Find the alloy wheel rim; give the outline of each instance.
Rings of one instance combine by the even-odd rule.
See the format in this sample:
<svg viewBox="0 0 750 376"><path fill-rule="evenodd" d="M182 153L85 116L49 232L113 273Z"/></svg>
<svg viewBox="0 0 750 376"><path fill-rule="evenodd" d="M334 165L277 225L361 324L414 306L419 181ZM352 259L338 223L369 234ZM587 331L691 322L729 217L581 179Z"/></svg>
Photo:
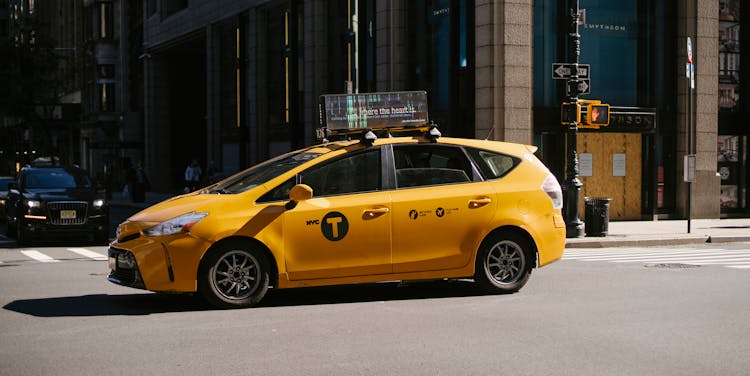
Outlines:
<svg viewBox="0 0 750 376"><path fill-rule="evenodd" d="M485 259L485 271L488 277L498 284L510 284L519 280L523 274L525 267L525 259L523 251L519 245L511 241L505 240L495 244L489 251Z"/></svg>
<svg viewBox="0 0 750 376"><path fill-rule="evenodd" d="M216 290L223 296L228 299L235 300L244 299L250 296L257 290L260 283L260 266L256 258L244 251L236 250L226 254L217 261L213 268L212 282Z"/></svg>

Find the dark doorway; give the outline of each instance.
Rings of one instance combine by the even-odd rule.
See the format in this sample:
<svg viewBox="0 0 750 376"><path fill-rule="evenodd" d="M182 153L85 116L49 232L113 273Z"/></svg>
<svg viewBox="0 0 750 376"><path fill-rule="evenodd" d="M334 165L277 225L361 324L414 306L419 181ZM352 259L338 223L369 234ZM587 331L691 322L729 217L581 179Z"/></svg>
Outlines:
<svg viewBox="0 0 750 376"><path fill-rule="evenodd" d="M171 142L171 154L170 169L175 188L181 188L185 168L191 159L197 159L202 167L206 165L205 157L207 152L206 137L206 69L205 38L196 38L170 49L166 54L168 67L166 74L169 97L167 102L169 107L169 140L154 140L154 142Z"/></svg>

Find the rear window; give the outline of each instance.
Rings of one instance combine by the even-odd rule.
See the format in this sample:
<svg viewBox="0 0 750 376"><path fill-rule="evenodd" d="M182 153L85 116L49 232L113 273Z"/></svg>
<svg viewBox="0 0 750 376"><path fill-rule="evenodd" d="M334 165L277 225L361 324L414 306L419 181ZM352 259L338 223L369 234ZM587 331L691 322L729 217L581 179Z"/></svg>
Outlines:
<svg viewBox="0 0 750 376"><path fill-rule="evenodd" d="M401 145L393 147L395 163L397 188L404 188L448 184L463 183L472 181L473 175L471 164L462 149L457 147L429 144L431 145Z"/></svg>
<svg viewBox="0 0 750 376"><path fill-rule="evenodd" d="M516 167L520 163L520 159L500 153L479 149L466 148L466 150L486 179L495 179L503 177Z"/></svg>

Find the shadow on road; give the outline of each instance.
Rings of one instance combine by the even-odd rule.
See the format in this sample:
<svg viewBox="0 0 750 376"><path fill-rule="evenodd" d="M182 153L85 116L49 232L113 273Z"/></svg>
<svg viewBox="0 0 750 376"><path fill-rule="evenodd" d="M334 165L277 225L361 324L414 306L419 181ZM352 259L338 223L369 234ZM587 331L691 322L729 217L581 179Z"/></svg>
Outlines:
<svg viewBox="0 0 750 376"><path fill-rule="evenodd" d="M470 281L437 281L405 283L385 283L343 286L302 288L271 291L256 309L275 307L287 307L313 305L359 303L367 302L451 298L486 295ZM126 315L145 315L178 312L215 310L194 295L146 293L119 295L100 294L69 297L17 300L2 307L7 310L39 317L64 317Z"/></svg>

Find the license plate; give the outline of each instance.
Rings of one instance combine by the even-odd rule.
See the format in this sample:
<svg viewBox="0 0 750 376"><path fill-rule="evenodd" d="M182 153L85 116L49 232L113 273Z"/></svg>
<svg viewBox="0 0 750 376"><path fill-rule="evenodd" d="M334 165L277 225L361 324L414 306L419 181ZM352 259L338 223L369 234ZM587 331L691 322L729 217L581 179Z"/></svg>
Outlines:
<svg viewBox="0 0 750 376"><path fill-rule="evenodd" d="M75 219L76 217L76 210L61 210L60 213L60 218L63 219Z"/></svg>
<svg viewBox="0 0 750 376"><path fill-rule="evenodd" d="M109 269L114 271L115 269L116 271L116 258L114 257L109 257L108 259Z"/></svg>

